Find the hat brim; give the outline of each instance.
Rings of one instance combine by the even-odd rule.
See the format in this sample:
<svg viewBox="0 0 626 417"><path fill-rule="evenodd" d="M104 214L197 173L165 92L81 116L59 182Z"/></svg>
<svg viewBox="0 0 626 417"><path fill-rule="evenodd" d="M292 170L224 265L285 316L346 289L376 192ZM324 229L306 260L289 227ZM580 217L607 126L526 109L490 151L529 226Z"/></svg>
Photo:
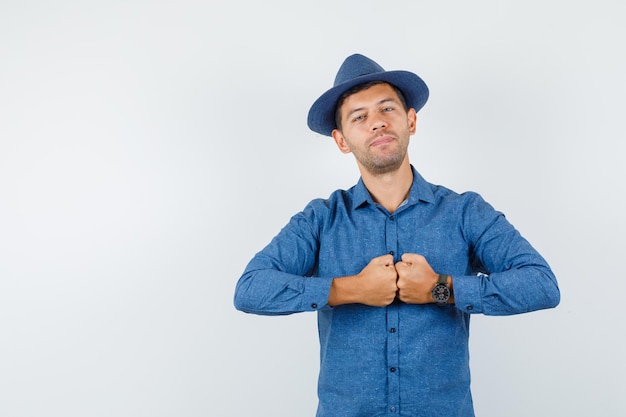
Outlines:
<svg viewBox="0 0 626 417"><path fill-rule="evenodd" d="M328 90L314 102L309 111L307 123L310 129L325 136L332 136L332 131L336 129L335 116L337 101L342 94L346 91L357 85L373 81L382 81L393 85L402 91L408 107L413 109L417 112L422 108L428 99L429 93L428 87L420 77L411 72L398 70L373 73L351 79Z"/></svg>

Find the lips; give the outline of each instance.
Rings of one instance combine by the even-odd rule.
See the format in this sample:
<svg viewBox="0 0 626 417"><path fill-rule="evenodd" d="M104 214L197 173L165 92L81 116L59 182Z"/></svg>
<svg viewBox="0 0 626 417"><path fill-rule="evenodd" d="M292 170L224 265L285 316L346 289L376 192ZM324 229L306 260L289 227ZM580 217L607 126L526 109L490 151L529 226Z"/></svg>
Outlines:
<svg viewBox="0 0 626 417"><path fill-rule="evenodd" d="M373 147L385 145L395 140L394 137L390 136L382 136L377 138L371 142L370 147Z"/></svg>

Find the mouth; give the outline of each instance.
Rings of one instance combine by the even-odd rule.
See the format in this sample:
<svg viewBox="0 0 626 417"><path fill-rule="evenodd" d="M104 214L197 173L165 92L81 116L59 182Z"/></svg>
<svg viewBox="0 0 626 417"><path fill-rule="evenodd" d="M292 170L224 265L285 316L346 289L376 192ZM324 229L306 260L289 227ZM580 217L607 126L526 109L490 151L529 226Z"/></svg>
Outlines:
<svg viewBox="0 0 626 417"><path fill-rule="evenodd" d="M373 147L382 146L392 142L395 140L394 137L387 135L383 136L382 136L375 139L370 143L370 147Z"/></svg>

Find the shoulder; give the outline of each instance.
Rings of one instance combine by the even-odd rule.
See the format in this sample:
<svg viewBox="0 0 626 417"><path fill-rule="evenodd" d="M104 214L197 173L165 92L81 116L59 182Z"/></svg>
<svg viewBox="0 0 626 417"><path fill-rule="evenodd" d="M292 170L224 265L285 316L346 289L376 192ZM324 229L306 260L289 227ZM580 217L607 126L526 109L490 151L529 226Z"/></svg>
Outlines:
<svg viewBox="0 0 626 417"><path fill-rule="evenodd" d="M474 191L466 191L458 192L442 185L429 184L436 202L441 203L452 203L464 205L469 205L486 203L480 194Z"/></svg>
<svg viewBox="0 0 626 417"><path fill-rule="evenodd" d="M482 197L479 193L470 190L468 191L458 192L450 188L443 185L432 183L424 179L417 170L413 167L414 181L411 191L412 197L425 202L435 204L436 206L457 207L465 207L478 206L486 208L491 207Z"/></svg>
<svg viewBox="0 0 626 417"><path fill-rule="evenodd" d="M315 214L319 216L325 216L333 213L339 210L351 209L354 204L354 187L346 190L342 189L335 190L327 198L317 198L310 201L302 212Z"/></svg>
<svg viewBox="0 0 626 417"><path fill-rule="evenodd" d="M290 220L283 230L284 233L300 236L311 236L318 239L323 230L331 226L336 220L344 217L341 213L346 211L346 207L350 206L351 199L350 196L350 190L336 190L325 198L316 198L307 203L303 209L292 216Z"/></svg>
<svg viewBox="0 0 626 417"><path fill-rule="evenodd" d="M452 204L457 205L470 204L476 201L481 201L482 197L478 193L471 191L458 192L446 186L430 182L424 179L417 170L413 168L414 178L411 190L411 197L414 201L419 200L423 202L432 203L436 205L447 205Z"/></svg>
<svg viewBox="0 0 626 417"><path fill-rule="evenodd" d="M465 225L465 227L476 226L484 227L500 218L505 218L504 214L498 211L477 192L473 191L468 191L458 192L446 187L439 185L431 185L433 193L435 206L437 210L455 217Z"/></svg>

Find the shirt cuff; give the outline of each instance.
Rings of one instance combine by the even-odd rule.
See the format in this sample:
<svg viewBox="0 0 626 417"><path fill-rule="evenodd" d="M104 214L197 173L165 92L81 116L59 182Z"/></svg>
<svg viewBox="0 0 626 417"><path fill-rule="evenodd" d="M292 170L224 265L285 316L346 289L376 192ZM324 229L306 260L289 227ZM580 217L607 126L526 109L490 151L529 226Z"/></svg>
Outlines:
<svg viewBox="0 0 626 417"><path fill-rule="evenodd" d="M481 282L484 277L480 275L476 276L453 276L453 283L454 299L456 307L462 311L469 314L476 314L483 313L482 299L480 294Z"/></svg>
<svg viewBox="0 0 626 417"><path fill-rule="evenodd" d="M302 298L302 305L301 307L302 311L315 311L326 308L331 308L327 305L333 278L313 277L304 278L304 292Z"/></svg>

